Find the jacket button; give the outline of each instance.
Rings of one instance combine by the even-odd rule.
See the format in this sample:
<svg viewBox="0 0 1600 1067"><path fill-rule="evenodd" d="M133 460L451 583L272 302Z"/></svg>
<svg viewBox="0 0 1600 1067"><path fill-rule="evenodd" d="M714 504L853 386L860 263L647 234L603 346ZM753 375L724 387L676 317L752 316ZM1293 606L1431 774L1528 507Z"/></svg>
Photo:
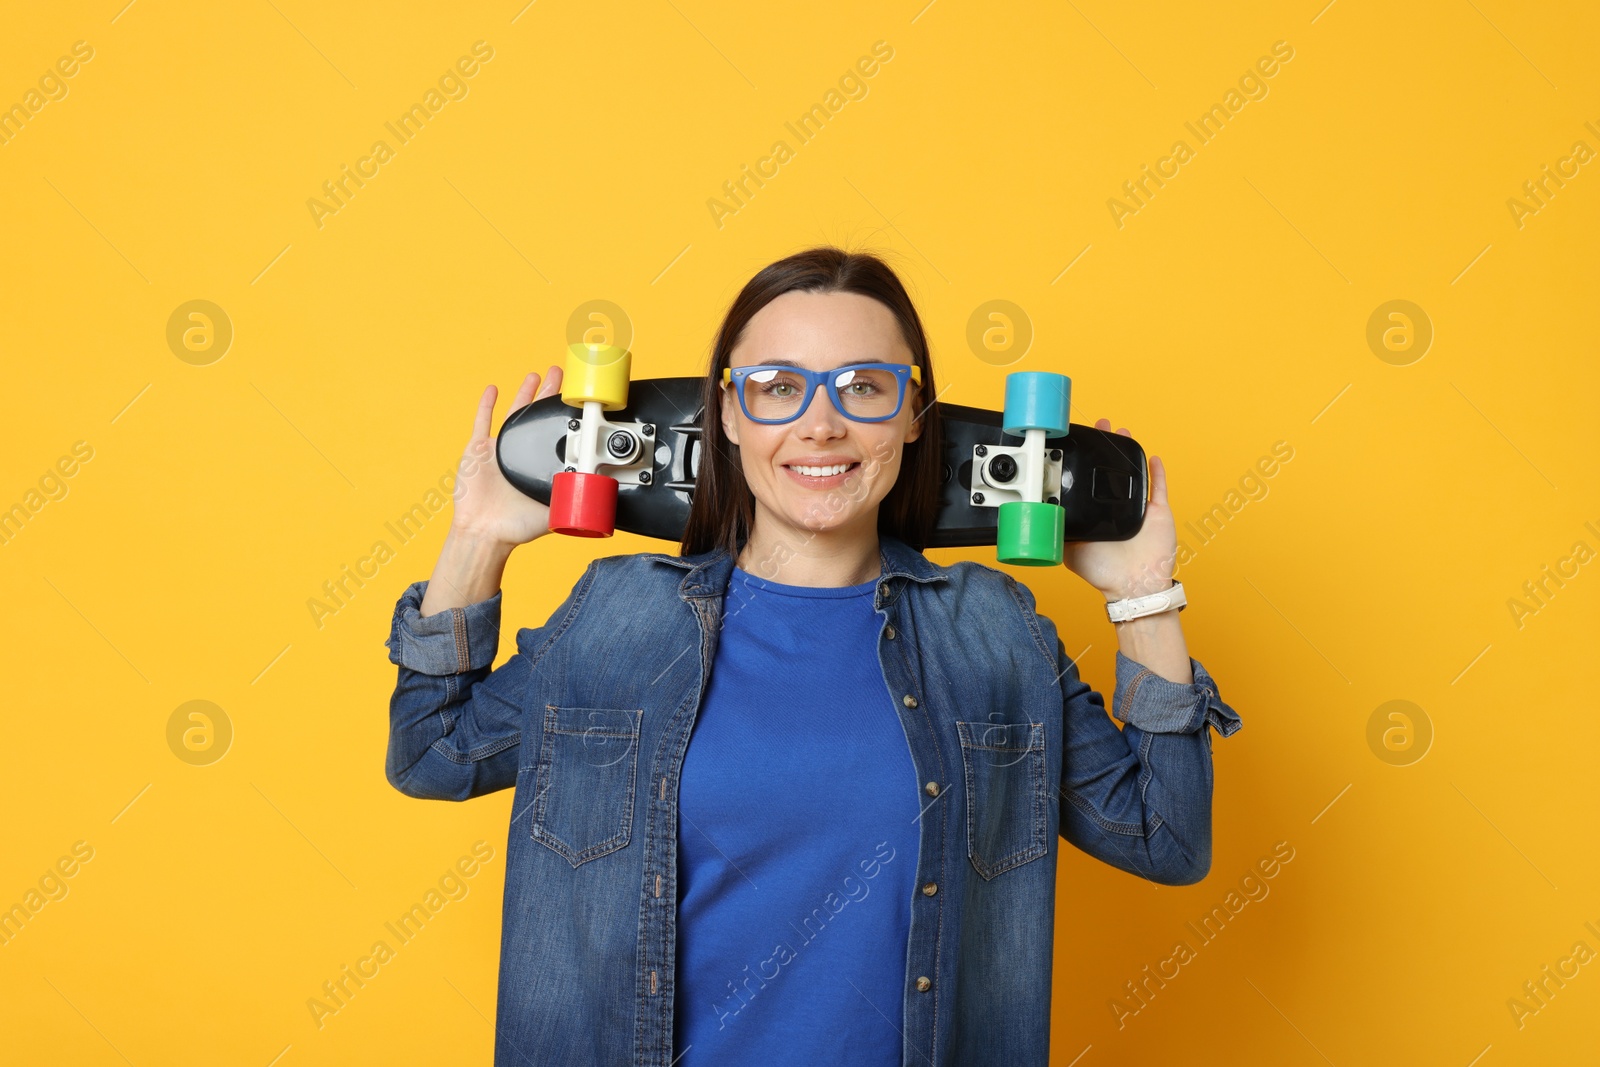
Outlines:
<svg viewBox="0 0 1600 1067"><path fill-rule="evenodd" d="M934 882L929 882L924 884L921 888L923 894L930 897L936 894L938 885Z"/></svg>
<svg viewBox="0 0 1600 1067"><path fill-rule="evenodd" d="M940 789L939 784L930 780L924 787L924 791L931 796L938 796Z"/></svg>
<svg viewBox="0 0 1600 1067"><path fill-rule="evenodd" d="M927 992L931 987L931 980L925 976L921 976L916 979L915 984L916 989L920 992Z"/></svg>
<svg viewBox="0 0 1600 1067"><path fill-rule="evenodd" d="M891 640L895 638L896 634L895 628L891 624L887 624L884 631L887 638Z"/></svg>
<svg viewBox="0 0 1600 1067"><path fill-rule="evenodd" d="M909 708L913 708L917 707L918 703L915 697L910 694L906 694L902 699L903 704Z"/></svg>

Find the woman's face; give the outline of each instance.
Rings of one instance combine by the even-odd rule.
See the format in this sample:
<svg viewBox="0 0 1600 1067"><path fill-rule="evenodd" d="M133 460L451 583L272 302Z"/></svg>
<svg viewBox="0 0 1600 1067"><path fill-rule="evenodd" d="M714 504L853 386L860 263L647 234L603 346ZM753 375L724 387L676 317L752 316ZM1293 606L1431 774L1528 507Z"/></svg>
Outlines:
<svg viewBox="0 0 1600 1067"><path fill-rule="evenodd" d="M843 415L823 389L814 389L799 417L785 424L760 424L747 419L731 384L723 385L722 423L729 441L739 446L744 476L755 498L757 528L770 535L771 524L816 533L876 530L878 506L897 480L906 444L917 439L922 430L920 388L908 380L904 404L893 419L872 423L856 422ZM811 370L829 370L855 362L914 363L891 310L874 299L854 293L793 291L774 299L753 316L729 359L734 368L787 360ZM795 465L826 466L852 464L842 475L810 478L793 469Z"/></svg>

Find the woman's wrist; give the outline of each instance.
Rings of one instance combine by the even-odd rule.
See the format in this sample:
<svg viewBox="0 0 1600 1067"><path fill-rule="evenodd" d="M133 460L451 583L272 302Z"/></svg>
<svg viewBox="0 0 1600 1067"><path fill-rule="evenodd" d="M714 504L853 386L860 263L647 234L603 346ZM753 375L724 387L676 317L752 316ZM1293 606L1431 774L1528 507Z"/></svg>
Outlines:
<svg viewBox="0 0 1600 1067"><path fill-rule="evenodd" d="M1121 653L1130 659L1148 668L1161 677L1179 684L1191 684L1193 679L1185 637L1176 611L1168 611L1113 624Z"/></svg>
<svg viewBox="0 0 1600 1067"><path fill-rule="evenodd" d="M447 542L452 540L464 547L494 553L501 553L508 557L512 550L517 547L516 543L505 541L491 533L459 523L452 523L447 533Z"/></svg>
<svg viewBox="0 0 1600 1067"><path fill-rule="evenodd" d="M1192 677L1186 643L1177 610L1169 610L1113 623L1120 651L1130 659L1148 668L1161 677L1177 683L1191 683ZM1176 581L1171 575L1146 574L1127 578L1109 589L1100 589L1108 603L1148 595L1172 588Z"/></svg>
<svg viewBox="0 0 1600 1067"><path fill-rule="evenodd" d="M1108 603L1150 594L1171 588L1175 583L1175 579L1168 577L1158 579L1151 578L1143 581L1131 580L1122 583L1110 590L1102 589L1100 591Z"/></svg>
<svg viewBox="0 0 1600 1067"><path fill-rule="evenodd" d="M471 529L451 526L425 592L419 612L424 617L457 607L465 607L492 598L500 588L504 571L515 545Z"/></svg>

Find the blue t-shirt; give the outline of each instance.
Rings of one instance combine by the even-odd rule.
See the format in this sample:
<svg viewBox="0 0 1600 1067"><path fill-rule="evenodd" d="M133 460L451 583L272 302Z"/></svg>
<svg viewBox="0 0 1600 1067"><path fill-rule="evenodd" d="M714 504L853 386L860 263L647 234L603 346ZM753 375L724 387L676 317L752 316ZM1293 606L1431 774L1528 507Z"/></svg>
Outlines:
<svg viewBox="0 0 1600 1067"><path fill-rule="evenodd" d="M920 795L908 743L877 657L882 617L873 609L874 580L846 587L802 587L770 582L735 567L730 578L713 672L684 759L680 785L678 933L674 1041L678 1067L733 1065L901 1064L907 948L919 839Z"/></svg>

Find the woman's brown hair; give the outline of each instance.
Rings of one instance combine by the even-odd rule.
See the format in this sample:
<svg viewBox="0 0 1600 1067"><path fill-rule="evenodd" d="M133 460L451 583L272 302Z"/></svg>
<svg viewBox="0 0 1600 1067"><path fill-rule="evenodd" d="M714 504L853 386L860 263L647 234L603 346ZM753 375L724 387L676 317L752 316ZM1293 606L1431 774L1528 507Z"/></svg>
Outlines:
<svg viewBox="0 0 1600 1067"><path fill-rule="evenodd" d="M689 556L720 546L736 555L754 525L754 497L744 477L735 446L725 438L721 420L724 391L720 386L723 372L748 323L758 311L779 296L792 291L856 293L877 300L895 315L914 364L921 368L920 413L924 428L918 438L905 446L898 478L879 505L878 530L920 550L924 549L937 512L942 476L942 445L936 387L927 339L918 313L897 274L877 255L824 246L802 251L770 264L750 279L732 303L718 332L702 389L702 441L695 488L680 553Z"/></svg>

